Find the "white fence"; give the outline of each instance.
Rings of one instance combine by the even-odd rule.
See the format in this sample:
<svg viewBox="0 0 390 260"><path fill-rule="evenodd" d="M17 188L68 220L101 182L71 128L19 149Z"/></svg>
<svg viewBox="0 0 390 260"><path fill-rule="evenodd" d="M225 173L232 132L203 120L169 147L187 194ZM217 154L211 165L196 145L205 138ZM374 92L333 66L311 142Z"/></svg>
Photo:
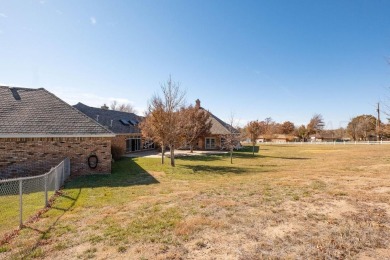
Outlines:
<svg viewBox="0 0 390 260"><path fill-rule="evenodd" d="M323 142L317 141L309 141L307 142L258 142L257 144L262 145L260 144L275 145L386 145L390 144L390 141L343 141L339 142L333 141L335 142L329 141L331 142L325 141L321 141Z"/></svg>
<svg viewBox="0 0 390 260"><path fill-rule="evenodd" d="M62 162L43 175L13 179L0 180L0 238L6 233L13 230L19 225L20 229L23 225L23 222L36 214L43 208L48 206L49 200L60 188L64 183L66 179L70 176L70 162L68 158L65 158Z"/></svg>

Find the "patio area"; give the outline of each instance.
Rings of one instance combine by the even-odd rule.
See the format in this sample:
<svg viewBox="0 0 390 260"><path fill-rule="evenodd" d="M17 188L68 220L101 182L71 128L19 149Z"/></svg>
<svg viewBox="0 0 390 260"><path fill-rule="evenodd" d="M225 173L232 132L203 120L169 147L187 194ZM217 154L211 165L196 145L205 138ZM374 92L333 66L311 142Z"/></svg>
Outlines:
<svg viewBox="0 0 390 260"><path fill-rule="evenodd" d="M213 150L207 151L194 151L191 154L189 150L175 150L174 155L175 153L175 157L191 156L204 155L211 155L226 154L229 152L225 151L217 151ZM152 150L148 151L125 154L124 157L128 157L133 158L138 157L157 158L161 158L161 152L160 152L156 150ZM170 157L170 152L168 151L164 153L166 157Z"/></svg>

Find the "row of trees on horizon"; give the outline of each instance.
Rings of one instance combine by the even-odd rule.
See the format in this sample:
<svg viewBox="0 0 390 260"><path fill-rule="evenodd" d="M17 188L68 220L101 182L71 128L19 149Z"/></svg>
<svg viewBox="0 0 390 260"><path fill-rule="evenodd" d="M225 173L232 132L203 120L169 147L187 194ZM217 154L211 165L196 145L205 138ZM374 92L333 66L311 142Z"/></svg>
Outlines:
<svg viewBox="0 0 390 260"><path fill-rule="evenodd" d="M315 114L310 120L307 125L296 126L293 122L287 121L280 123L274 122L271 117L261 121L256 120L248 123L241 131L245 133L244 137L248 138L252 141L261 137L266 140L271 140L277 135L282 134L286 136L287 141L292 141L296 140L303 141L307 141L312 137L336 141L337 140L344 140L351 139L355 141L360 140L369 140L370 137L373 138L379 137L379 140L390 137L390 124L385 124L377 120L377 118L371 115L360 115L351 119L346 128L328 129L324 129L325 126L323 118L321 114Z"/></svg>
<svg viewBox="0 0 390 260"><path fill-rule="evenodd" d="M250 122L243 128L236 126L237 129L241 130L242 136L244 138L257 139L261 136L264 140L271 140L277 135L283 134L289 142L295 140L304 141L308 141L313 134L317 138L325 138L329 140L345 140L350 138L355 141L358 140L367 140L371 137L379 136L380 140L384 138L390 138L390 124L387 124L380 122L378 126L378 119L372 115L360 115L351 119L346 128L341 127L336 129L324 129L325 125L324 120L321 114L315 114L310 120L307 125L296 126L293 122L287 121L280 123L274 122L270 116L262 121L255 120ZM131 113L136 113L136 111L131 104L121 104L114 100L110 105L110 107L102 106L102 108ZM188 118L195 117L195 112L194 107L190 105L186 111L184 104L181 104L181 114L186 114L183 118ZM191 135L194 130L190 125L182 126L182 128L184 135ZM196 117L201 121L206 119L201 114ZM190 140L189 145L192 151L193 147ZM200 126L194 125L196 129Z"/></svg>
<svg viewBox="0 0 390 260"><path fill-rule="evenodd" d="M284 134L289 141L297 140L302 141L307 141L311 135L317 135L317 138L321 138L325 137L330 140L344 140L349 138L353 140L367 140L373 136L379 136L380 139L385 138L390 138L390 124L385 124L381 122L378 127L377 118L372 115L360 115L351 119L346 128L341 127L336 129L324 129L325 124L321 114L315 114L310 120L308 124L297 126L292 121L286 121L282 123L274 122L270 116L262 121L250 121L242 130L243 136L250 139L253 134L251 131L258 131L263 138L267 140L272 139L275 135ZM130 103L124 104L115 100L113 100L108 108L105 104L102 108L125 112L132 113L138 113ZM186 129L190 132L191 128Z"/></svg>

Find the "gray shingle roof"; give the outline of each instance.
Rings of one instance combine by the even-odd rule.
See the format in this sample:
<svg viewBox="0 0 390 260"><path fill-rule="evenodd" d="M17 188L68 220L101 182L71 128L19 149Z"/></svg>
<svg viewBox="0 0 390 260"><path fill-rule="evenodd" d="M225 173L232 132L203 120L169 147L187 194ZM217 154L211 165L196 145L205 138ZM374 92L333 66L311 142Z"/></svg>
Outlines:
<svg viewBox="0 0 390 260"><path fill-rule="evenodd" d="M225 135L230 134L230 132L229 130L231 126L210 112L206 110L202 107L199 107L202 109L206 111L210 114L210 119L212 123L212 128L211 126L210 132L211 134L220 135ZM238 133L238 129L237 131L234 127L233 129L233 132Z"/></svg>
<svg viewBox="0 0 390 260"><path fill-rule="evenodd" d="M92 107L86 105L81 103L77 103L74 107L92 119L97 121L109 129L116 134L141 133L140 129L136 126L130 125L125 125L119 120L126 120L124 121L134 120L138 122L142 121L143 117L137 115L133 113L122 112L120 111L110 110ZM112 125L110 124L112 119Z"/></svg>
<svg viewBox="0 0 390 260"><path fill-rule="evenodd" d="M54 95L43 88L36 89L18 88L13 88L5 86L0 86L0 137L33 137L80 136L114 136L112 132L108 130Z"/></svg>

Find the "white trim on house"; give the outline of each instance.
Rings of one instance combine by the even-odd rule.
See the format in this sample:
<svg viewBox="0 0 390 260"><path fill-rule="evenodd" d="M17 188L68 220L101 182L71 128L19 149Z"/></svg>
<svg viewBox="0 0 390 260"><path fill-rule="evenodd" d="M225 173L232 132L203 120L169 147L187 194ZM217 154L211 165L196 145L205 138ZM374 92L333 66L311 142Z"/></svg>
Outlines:
<svg viewBox="0 0 390 260"><path fill-rule="evenodd" d="M52 134L54 135L46 134L0 134L0 138L71 138L90 137L115 137L115 134L94 134L96 135L91 134L73 135L64 135Z"/></svg>

